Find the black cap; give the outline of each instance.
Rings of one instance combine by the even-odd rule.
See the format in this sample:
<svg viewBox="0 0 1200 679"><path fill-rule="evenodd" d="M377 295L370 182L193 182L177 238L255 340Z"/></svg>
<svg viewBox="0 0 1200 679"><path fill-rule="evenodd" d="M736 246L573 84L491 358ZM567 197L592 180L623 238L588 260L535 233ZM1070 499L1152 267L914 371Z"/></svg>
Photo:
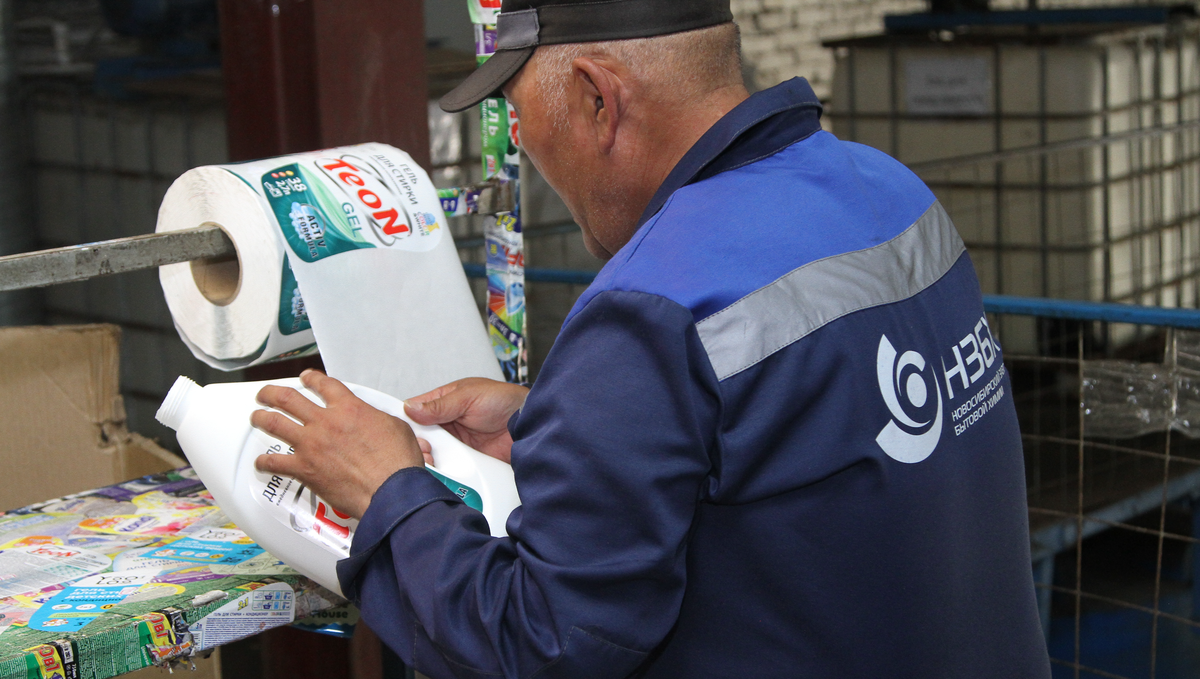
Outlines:
<svg viewBox="0 0 1200 679"><path fill-rule="evenodd" d="M539 45L591 42L650 37L697 29L733 21L728 0L504 0L497 21L497 45L494 55L457 87L440 99L440 107L447 112L463 111L491 96L498 96L498 90L519 71Z"/></svg>

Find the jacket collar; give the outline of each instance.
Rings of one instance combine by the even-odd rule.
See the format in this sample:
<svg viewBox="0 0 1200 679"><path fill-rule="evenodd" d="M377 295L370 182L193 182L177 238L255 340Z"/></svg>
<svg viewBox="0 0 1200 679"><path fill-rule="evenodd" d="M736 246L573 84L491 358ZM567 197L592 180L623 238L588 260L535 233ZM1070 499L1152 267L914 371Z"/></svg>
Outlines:
<svg viewBox="0 0 1200 679"><path fill-rule="evenodd" d="M768 157L820 130L821 104L805 79L794 78L776 86L751 95L712 126L681 159L669 174L648 204L638 223L639 228L659 211L674 192L687 185Z"/></svg>

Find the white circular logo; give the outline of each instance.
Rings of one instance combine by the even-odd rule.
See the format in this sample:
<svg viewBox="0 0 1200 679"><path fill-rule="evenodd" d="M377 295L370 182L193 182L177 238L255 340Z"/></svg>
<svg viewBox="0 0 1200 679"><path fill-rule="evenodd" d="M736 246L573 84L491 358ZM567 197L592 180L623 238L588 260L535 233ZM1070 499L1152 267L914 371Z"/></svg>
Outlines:
<svg viewBox="0 0 1200 679"><path fill-rule="evenodd" d="M900 356L886 336L881 335L877 356L877 378L881 394L892 418L876 437L876 441L888 456L902 463L917 463L927 458L938 445L942 429L942 401L933 366L927 363L919 352L908 350Z"/></svg>

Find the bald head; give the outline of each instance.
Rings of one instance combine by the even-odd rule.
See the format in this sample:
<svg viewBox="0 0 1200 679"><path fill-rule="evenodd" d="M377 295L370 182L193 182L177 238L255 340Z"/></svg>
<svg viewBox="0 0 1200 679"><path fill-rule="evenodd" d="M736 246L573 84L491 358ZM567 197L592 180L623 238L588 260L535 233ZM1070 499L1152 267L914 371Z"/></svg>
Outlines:
<svg viewBox="0 0 1200 679"><path fill-rule="evenodd" d="M693 101L717 90L742 85L739 28L733 22L704 28L661 36L611 41L540 46L536 51L526 68L537 72L537 85L556 127L563 129L567 123L566 91L572 72L572 64L579 57L602 58L622 63L648 96L659 103L677 104Z"/></svg>

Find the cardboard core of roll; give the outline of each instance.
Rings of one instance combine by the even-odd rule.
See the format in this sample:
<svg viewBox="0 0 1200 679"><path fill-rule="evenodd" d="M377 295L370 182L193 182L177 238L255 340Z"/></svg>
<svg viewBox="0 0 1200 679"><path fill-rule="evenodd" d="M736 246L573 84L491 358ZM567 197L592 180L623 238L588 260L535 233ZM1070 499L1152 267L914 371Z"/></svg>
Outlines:
<svg viewBox="0 0 1200 679"><path fill-rule="evenodd" d="M197 288L206 299L217 306L226 306L235 300L241 287L242 272L240 260L235 248L235 254L194 260L190 262L191 272ZM216 226L225 231L220 225L209 222L202 226Z"/></svg>

